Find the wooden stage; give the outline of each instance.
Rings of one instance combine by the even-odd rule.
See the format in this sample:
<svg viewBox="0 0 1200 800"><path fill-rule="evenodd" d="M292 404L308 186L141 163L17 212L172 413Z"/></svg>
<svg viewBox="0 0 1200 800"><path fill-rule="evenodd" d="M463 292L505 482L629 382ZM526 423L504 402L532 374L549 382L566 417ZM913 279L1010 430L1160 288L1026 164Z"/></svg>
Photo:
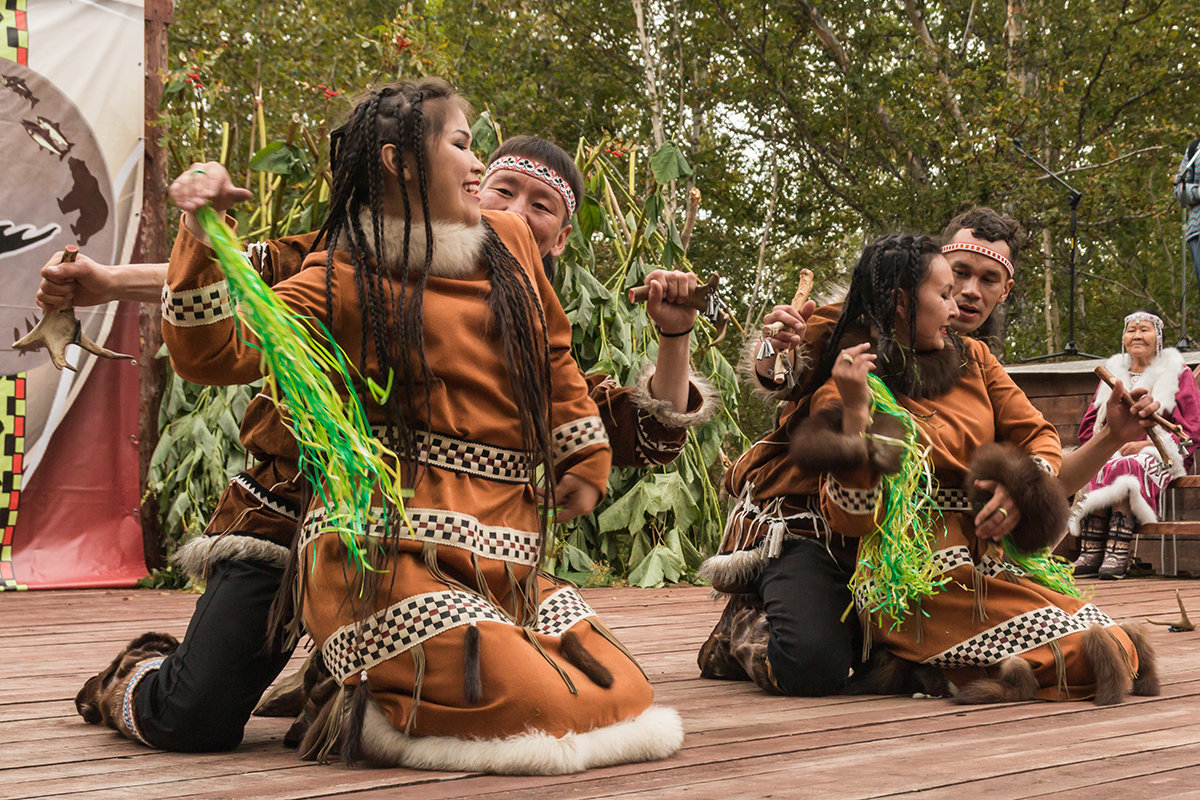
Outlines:
<svg viewBox="0 0 1200 800"><path fill-rule="evenodd" d="M183 755L150 751L75 716L72 698L83 681L103 667L126 641L149 628L183 635L196 596L156 591L91 591L7 593L0 596L0 661L7 676L0 688L0 798L308 798L513 798L686 797L692 799L777 798L962 797L968 792L989 798L1200 798L1200 632L1172 633L1156 625L1150 634L1159 651L1164 694L1101 709L1088 702L1016 704L967 708L944 701L892 697L799 699L766 696L750 684L701 680L694 655L720 613L703 588L689 587L649 591L632 589L585 590L586 598L642 662L656 686L659 702L680 709L687 733L683 751L667 761L602 769L575 776L534 778L344 768L303 763L281 745L286 719L252 719L242 747L227 754ZM1149 615L1176 618L1175 588L1200 618L1200 582L1153 579L1094 584L1096 601L1121 622Z"/></svg>

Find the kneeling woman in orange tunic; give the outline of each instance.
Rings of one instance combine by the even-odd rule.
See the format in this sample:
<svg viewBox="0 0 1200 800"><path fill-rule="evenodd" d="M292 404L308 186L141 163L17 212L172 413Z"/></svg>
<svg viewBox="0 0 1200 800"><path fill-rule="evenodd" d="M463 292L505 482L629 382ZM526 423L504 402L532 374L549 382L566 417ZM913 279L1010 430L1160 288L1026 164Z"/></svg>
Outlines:
<svg viewBox="0 0 1200 800"><path fill-rule="evenodd" d="M612 453L583 376L569 354L571 328L547 280L528 224L512 213L480 211L477 193L484 166L472 155L466 104L443 81L389 85L372 93L333 136L331 207L320 236L332 249L309 255L301 272L273 288L295 313L322 322L365 379L389 389L382 401L365 403L375 434L399 457L410 527L381 508L368 529L374 568L360 572L317 499L309 509L297 546L300 616L341 688L312 728L301 750L323 756L338 748L346 761L447 770L550 774L669 756L682 744L681 722L673 710L652 706L653 691L639 667L575 590L540 573L549 507L558 504L561 518L589 512L601 498ZM261 364L254 341L242 342L219 269L187 212L168 270L168 292L183 308L194 295L196 320L164 326L173 364L189 381L235 384L256 378ZM551 502L539 510L538 473L552 480Z"/></svg>
<svg viewBox="0 0 1200 800"><path fill-rule="evenodd" d="M1151 648L1139 629L1122 626L1075 591L1067 564L1050 562L1047 548L1065 531L1067 504L1053 473L1062 460L1059 438L982 343L957 337L946 326L957 314L950 266L930 237L887 236L869 245L856 263L845 309L817 368L827 379L812 399L812 416L794 435L792 456L821 475L820 490L823 513L834 531L860 539L857 570L852 585L858 612L872 644L904 662L920 664L924 687L939 673L960 703L1027 699L1066 700L1094 697L1097 703L1116 703L1127 693L1158 694ZM898 444L906 437L917 446L907 454L908 476L898 479ZM874 690L898 689L893 671ZM889 395L867 378L873 372L890 391ZM911 498L928 496L924 510ZM897 433L897 419L907 427L907 434Z"/></svg>

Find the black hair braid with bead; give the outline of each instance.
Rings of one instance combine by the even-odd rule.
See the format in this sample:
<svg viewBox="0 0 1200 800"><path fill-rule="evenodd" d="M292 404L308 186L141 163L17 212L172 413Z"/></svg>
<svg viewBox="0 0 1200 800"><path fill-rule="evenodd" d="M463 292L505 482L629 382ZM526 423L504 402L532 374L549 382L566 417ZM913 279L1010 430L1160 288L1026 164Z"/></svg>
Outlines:
<svg viewBox="0 0 1200 800"><path fill-rule="evenodd" d="M858 324L873 331L875 351L883 355L898 352L903 357L907 349L896 341L896 307L902 292L910 298L908 321L908 339L910 343L916 340L917 299L919 286L927 276L930 260L941 251L937 241L929 236L910 234L891 234L877 239L866 246L853 267L851 283L842 312L809 383L809 391L814 391L829 379L837 357L843 348L842 340L848 329Z"/></svg>

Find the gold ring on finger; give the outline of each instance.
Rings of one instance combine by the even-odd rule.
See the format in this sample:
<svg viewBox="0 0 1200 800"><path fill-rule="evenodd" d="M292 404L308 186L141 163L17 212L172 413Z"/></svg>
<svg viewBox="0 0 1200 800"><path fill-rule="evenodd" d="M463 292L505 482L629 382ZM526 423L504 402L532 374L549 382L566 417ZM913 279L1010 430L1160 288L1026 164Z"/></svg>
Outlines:
<svg viewBox="0 0 1200 800"><path fill-rule="evenodd" d="M996 510L1002 517L1007 518L1009 514L1008 509L1004 507L1000 507Z"/></svg>
<svg viewBox="0 0 1200 800"><path fill-rule="evenodd" d="M851 365L854 363L854 357L847 353L842 353L841 356L842 360Z"/></svg>

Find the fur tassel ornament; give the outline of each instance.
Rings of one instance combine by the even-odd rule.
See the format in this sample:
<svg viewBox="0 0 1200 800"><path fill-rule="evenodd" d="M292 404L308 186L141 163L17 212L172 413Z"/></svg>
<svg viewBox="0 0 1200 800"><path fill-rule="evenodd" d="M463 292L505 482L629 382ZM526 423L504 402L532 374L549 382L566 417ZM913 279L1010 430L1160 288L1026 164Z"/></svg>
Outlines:
<svg viewBox="0 0 1200 800"><path fill-rule="evenodd" d="M472 624L467 627L465 635L464 650L464 693L468 704L474 705L480 702L482 695L480 653L480 635L477 625Z"/></svg>
<svg viewBox="0 0 1200 800"><path fill-rule="evenodd" d="M582 672L597 685L605 689L611 688L614 680L611 672L587 650L578 636L573 631L568 631L561 636L561 650L565 659Z"/></svg>
<svg viewBox="0 0 1200 800"><path fill-rule="evenodd" d="M300 743L298 755L303 760L327 764L335 751L341 736L346 690L343 684L334 696L323 707Z"/></svg>
<svg viewBox="0 0 1200 800"><path fill-rule="evenodd" d="M893 630L899 628L911 612L921 614L920 600L937 593L948 579L941 576L932 556L936 510L931 498L936 488L927 448L919 444L919 430L914 419L895 399L881 379L868 374L872 416L885 414L897 419L903 427L903 437L887 442L903 450L898 472L881 476L881 501L884 507L877 511L878 522L875 531L861 541L857 566L849 584L853 597L864 599L861 610Z"/></svg>
<svg viewBox="0 0 1200 800"><path fill-rule="evenodd" d="M342 762L350 767L355 766L362 754L362 734L367 703L370 697L367 673L364 669L360 674L359 684L347 690L350 697L348 713L342 727L340 745Z"/></svg>

